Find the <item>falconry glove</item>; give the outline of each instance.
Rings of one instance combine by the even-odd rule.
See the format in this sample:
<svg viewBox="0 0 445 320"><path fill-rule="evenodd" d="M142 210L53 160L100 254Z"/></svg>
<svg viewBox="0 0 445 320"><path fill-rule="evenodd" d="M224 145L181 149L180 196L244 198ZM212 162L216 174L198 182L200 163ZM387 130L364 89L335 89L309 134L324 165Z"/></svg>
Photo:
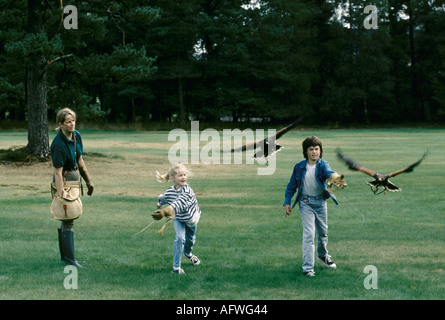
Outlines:
<svg viewBox="0 0 445 320"><path fill-rule="evenodd" d="M339 175L338 173L333 173L329 178L327 183L328 187L331 187L333 185L337 188L343 188L348 185L344 179L344 175L343 174Z"/></svg>
<svg viewBox="0 0 445 320"><path fill-rule="evenodd" d="M87 186L88 191L87 192L88 195L91 196L94 190L94 186L90 175L86 167L84 165L83 167L79 167L80 174L85 181Z"/></svg>
<svg viewBox="0 0 445 320"><path fill-rule="evenodd" d="M152 215L153 219L157 220L161 220L164 217L168 217L166 218L171 219L175 218L175 213L174 208L170 205L163 209L160 209L153 212Z"/></svg>
<svg viewBox="0 0 445 320"><path fill-rule="evenodd" d="M167 224L170 220L175 218L175 213L174 208L170 205L166 207L167 208L157 210L152 213L152 215L153 219L157 220L161 220L164 217L168 218L167 219L159 231L158 231L162 237L164 231Z"/></svg>

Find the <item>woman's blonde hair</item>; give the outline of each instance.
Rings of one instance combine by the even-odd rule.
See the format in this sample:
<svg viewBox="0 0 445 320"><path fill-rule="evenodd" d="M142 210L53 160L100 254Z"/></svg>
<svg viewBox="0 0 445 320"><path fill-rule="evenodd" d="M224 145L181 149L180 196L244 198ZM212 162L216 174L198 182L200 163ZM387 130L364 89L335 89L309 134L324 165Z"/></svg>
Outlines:
<svg viewBox="0 0 445 320"><path fill-rule="evenodd" d="M166 173L162 175L157 171L156 172L156 177L158 182L165 183L167 182L176 175L179 170L185 170L188 176L190 176L192 175L190 171L182 164L175 164L177 165L173 165Z"/></svg>
<svg viewBox="0 0 445 320"><path fill-rule="evenodd" d="M62 123L64 122L66 117L69 115L73 116L74 120L76 120L76 116L75 112L68 108L64 108L60 110L59 110L56 116L56 122L58 126L56 129L57 130L61 129L60 128L60 123Z"/></svg>

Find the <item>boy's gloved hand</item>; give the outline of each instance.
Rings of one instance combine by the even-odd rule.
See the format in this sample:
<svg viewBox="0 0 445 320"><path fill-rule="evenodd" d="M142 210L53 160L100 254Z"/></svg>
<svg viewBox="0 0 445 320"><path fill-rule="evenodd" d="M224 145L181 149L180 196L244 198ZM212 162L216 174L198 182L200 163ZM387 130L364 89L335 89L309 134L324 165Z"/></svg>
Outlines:
<svg viewBox="0 0 445 320"><path fill-rule="evenodd" d="M152 217L156 220L160 220L164 217L166 217L170 219L173 219L175 216L175 212L172 206L171 205L169 206L165 207L167 208L157 210L152 213Z"/></svg>
<svg viewBox="0 0 445 320"><path fill-rule="evenodd" d="M344 179L344 175L343 174L339 175L338 173L333 173L329 178L327 184L328 187L331 187L331 185L334 185L334 187L339 188L343 188L348 185L347 184Z"/></svg>

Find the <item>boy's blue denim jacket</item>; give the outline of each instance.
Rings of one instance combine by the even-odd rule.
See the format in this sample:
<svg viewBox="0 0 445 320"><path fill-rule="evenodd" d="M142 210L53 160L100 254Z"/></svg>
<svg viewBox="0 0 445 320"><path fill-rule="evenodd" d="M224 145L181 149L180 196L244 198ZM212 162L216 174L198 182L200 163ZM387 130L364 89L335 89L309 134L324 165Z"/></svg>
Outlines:
<svg viewBox="0 0 445 320"><path fill-rule="evenodd" d="M303 160L295 165L293 172L285 191L285 199L283 205L291 205L291 200L298 188L298 192L295 201L292 208L298 203L300 194L302 189L302 184L306 171L307 160ZM334 171L330 167L329 163L323 159L319 158L316 164L315 176L317 177L317 182L323 190L323 194L322 195L324 199L332 198L335 204L338 205L335 195L328 191L326 185L326 181Z"/></svg>

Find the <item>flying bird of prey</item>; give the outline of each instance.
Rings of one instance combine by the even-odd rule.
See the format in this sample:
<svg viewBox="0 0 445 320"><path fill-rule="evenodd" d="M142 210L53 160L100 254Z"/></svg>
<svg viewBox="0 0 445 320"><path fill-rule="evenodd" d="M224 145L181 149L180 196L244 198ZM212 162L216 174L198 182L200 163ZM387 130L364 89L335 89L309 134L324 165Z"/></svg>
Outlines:
<svg viewBox="0 0 445 320"><path fill-rule="evenodd" d="M276 140L277 140L286 133L293 128L302 121L303 117L303 115L291 124L281 129L274 135L262 140L253 142L242 146L243 147L233 148L229 152L236 152L250 150L255 150L255 154L254 154L253 158L259 159L264 157L268 163L268 157L272 155L281 150L282 146L276 144Z"/></svg>
<svg viewBox="0 0 445 320"><path fill-rule="evenodd" d="M358 163L344 156L341 152L341 150L337 149L337 156L344 162L349 165L349 169L363 172L373 177L375 180L371 181L367 183L370 187L374 194L378 194L377 192L380 186L384 189L380 193L384 192L385 195L387 190L395 192L403 190L393 184L389 179L399 174L404 173L412 172L414 168L420 164L424 160L427 155L427 152L425 152L421 159L407 167L403 169L398 170L388 174L382 174L376 171L369 169Z"/></svg>

